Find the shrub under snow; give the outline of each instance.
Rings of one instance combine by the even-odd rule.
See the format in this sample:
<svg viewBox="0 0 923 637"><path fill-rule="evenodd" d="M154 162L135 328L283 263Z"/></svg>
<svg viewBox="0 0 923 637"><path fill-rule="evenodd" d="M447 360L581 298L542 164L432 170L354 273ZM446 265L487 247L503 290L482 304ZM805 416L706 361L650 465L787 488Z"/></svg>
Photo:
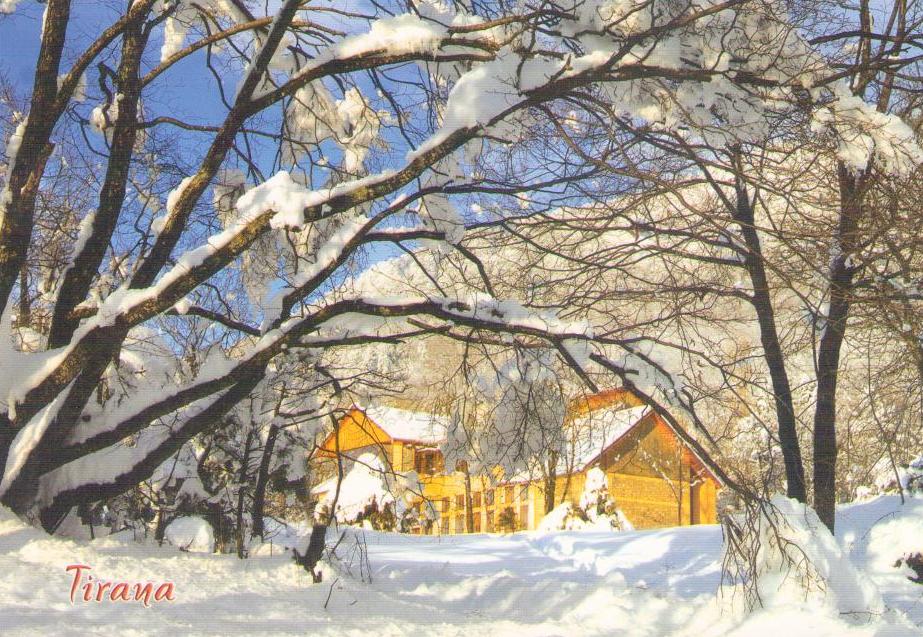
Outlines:
<svg viewBox="0 0 923 637"><path fill-rule="evenodd" d="M164 539L170 544L179 548L190 552L213 553L215 549L215 540L213 528L206 520L197 516L185 516L173 520L165 529Z"/></svg>
<svg viewBox="0 0 923 637"><path fill-rule="evenodd" d="M857 496L861 499L883 494L893 494L901 492L905 495L923 495L923 455L920 455L905 465L895 465L890 458L883 458L876 463L872 469L868 483L857 488Z"/></svg>
<svg viewBox="0 0 923 637"><path fill-rule="evenodd" d="M557 506L543 518L537 530L543 531L566 530L591 530L595 531L632 530L632 526L622 511L618 509L608 490L606 475L601 469L594 467L588 471L585 487L578 507L567 501Z"/></svg>
<svg viewBox="0 0 923 637"><path fill-rule="evenodd" d="M331 507L336 496L335 516L338 521L347 524L359 524L379 530L394 530L398 528L398 523L408 508L403 496L418 485L414 471L403 475L397 475L386 469L378 454L368 452L361 455L344 477L337 492L335 487L328 491L321 503L323 507Z"/></svg>
<svg viewBox="0 0 923 637"><path fill-rule="evenodd" d="M899 472L901 483L904 491L916 495L923 495L923 454L909 463L909 465L900 469Z"/></svg>

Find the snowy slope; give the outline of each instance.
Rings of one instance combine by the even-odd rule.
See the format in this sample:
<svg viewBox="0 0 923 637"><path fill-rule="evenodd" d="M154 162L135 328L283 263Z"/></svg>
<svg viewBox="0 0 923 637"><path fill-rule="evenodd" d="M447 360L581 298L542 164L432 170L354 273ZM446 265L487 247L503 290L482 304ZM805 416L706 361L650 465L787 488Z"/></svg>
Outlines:
<svg viewBox="0 0 923 637"><path fill-rule="evenodd" d="M629 533L522 533L506 536L479 535L426 538L367 532L363 534L369 561L348 560L357 545L347 537L338 552L351 563L352 577L327 569L324 584L312 585L308 576L274 545L274 557L264 555L241 561L231 556L193 554L108 538L87 542L49 538L0 509L0 634L9 635L106 634L147 635L411 635L605 635L732 635L889 636L923 634L923 605L923 588L907 582L897 570L881 567L912 529L923 529L923 500L914 501L895 515L896 500L886 498L848 507L841 516L842 540L851 558L879 584L888 605L905 611L907 617L870 618L867 623L853 626L823 610L799 604L743 615L730 595L716 595L720 584L721 528L706 526ZM97 576L110 580L172 580L176 586L176 600L145 607L135 602L69 603L71 579L64 566L74 563L89 564Z"/></svg>

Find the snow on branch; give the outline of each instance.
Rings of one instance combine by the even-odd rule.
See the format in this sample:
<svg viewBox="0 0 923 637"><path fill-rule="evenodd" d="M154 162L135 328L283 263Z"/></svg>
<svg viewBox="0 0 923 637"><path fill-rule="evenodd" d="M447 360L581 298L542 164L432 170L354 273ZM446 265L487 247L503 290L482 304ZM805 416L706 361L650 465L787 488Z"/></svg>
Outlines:
<svg viewBox="0 0 923 637"><path fill-rule="evenodd" d="M915 132L897 116L879 111L873 106L853 94L844 81L838 81L829 87L830 99L823 98L824 91L815 90L819 104L813 113L811 128L814 133L827 132L833 134L838 144L837 157L852 171L861 172L867 170L874 159L885 173L896 176L908 176L923 160L923 152L917 142Z"/></svg>

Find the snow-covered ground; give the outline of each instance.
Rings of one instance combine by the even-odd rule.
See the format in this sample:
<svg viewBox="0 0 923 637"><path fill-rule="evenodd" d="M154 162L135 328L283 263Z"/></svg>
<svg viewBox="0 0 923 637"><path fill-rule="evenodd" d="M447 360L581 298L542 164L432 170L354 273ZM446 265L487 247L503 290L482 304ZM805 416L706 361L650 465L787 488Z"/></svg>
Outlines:
<svg viewBox="0 0 923 637"><path fill-rule="evenodd" d="M837 617L836 612L813 603L791 603L746 614L728 587L721 589L721 530L717 525L622 533L584 532L530 533L423 538L371 532L362 533L368 560L353 559L358 546L352 537L342 541L337 551L350 565L352 576L327 568L324 583L317 585L274 544L272 557L262 554L243 561L232 556L185 553L170 547L142 546L128 540L107 537L89 542L51 538L25 525L6 511L0 509L0 635L118 634L123 635L446 635L486 636L673 635L890 636L923 634L923 586L912 584L891 564L907 543L923 543L923 500L913 500L901 508L897 499L888 496L842 509L839 523L841 544L854 563L880 588L888 609L882 615L860 618ZM90 573L104 580L174 582L176 599L143 606L140 602L97 602L70 601L72 574L65 571L67 564L91 565Z"/></svg>

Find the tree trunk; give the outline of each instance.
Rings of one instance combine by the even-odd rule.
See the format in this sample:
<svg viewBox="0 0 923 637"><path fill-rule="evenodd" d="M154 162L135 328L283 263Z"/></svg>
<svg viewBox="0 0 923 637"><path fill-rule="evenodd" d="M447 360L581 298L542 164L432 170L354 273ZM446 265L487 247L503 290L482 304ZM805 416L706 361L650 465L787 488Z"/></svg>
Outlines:
<svg viewBox="0 0 923 637"><path fill-rule="evenodd" d="M8 200L0 209L0 316L3 313L27 256L32 236L36 198L46 162L54 146L48 142L60 111L54 107L57 99L60 64L70 18L70 0L50 0L45 10L42 37L33 83L31 102L18 153L7 169L5 189Z"/></svg>
<svg viewBox="0 0 923 637"><path fill-rule="evenodd" d="M544 513L548 515L555 507L556 475L556 459L553 453L552 457L548 460L547 471L544 481Z"/></svg>
<svg viewBox="0 0 923 637"><path fill-rule="evenodd" d="M466 530L467 533L474 533L474 520L473 505L471 491L471 480L467 465L465 465L464 470L465 500Z"/></svg>
<svg viewBox="0 0 923 637"><path fill-rule="evenodd" d="M328 528L327 524L315 523L312 529L308 547L303 555L298 553L297 549L293 549L293 555L295 562L311 573L314 583L321 583L323 573L316 571L316 566L322 557L326 546L326 533Z"/></svg>
<svg viewBox="0 0 923 637"><path fill-rule="evenodd" d="M275 425L271 425L268 433L259 468L254 491L251 515L252 533L254 537L259 536L262 541L265 531L264 524L265 498L269 479L269 469L279 428Z"/></svg>
<svg viewBox="0 0 923 637"><path fill-rule="evenodd" d="M779 441L783 457L787 484L787 496L802 502L808 501L803 461L797 434L791 387L786 368L784 356L778 334L767 275L765 269L760 239L754 223L754 213L745 187L738 182L735 217L747 247L746 267L753 287L752 304L757 316L764 356L773 388L774 401L777 420Z"/></svg>
<svg viewBox="0 0 923 637"><path fill-rule="evenodd" d="M236 548L238 557L242 559L246 556L244 550L245 544L244 514L245 496L246 490L244 486L248 478L248 467L255 433L255 428L251 427L248 433L246 440L242 458L238 482L236 521Z"/></svg>
<svg viewBox="0 0 923 637"><path fill-rule="evenodd" d="M166 524L167 524L166 516L162 506L158 503L154 521L154 539L158 545L162 545L164 540Z"/></svg>
<svg viewBox="0 0 923 637"><path fill-rule="evenodd" d="M19 302L19 314L17 322L19 326L29 326L31 323L31 307L28 286L28 262L24 261L21 268L19 285L20 289Z"/></svg>
<svg viewBox="0 0 923 637"><path fill-rule="evenodd" d="M848 263L856 244L855 234L862 207L863 178L854 176L841 164L838 168L840 189L841 209L834 250L831 260L829 277L830 285L828 314L825 321L817 357L817 395L814 420L814 506L821 521L833 532L835 526L837 441L836 422L836 400L839 360L851 303L854 270Z"/></svg>
<svg viewBox="0 0 923 637"><path fill-rule="evenodd" d="M138 102L141 92L140 64L148 36L144 21L145 14L140 14L137 19L126 26L122 47L117 86L121 100L117 103L118 113L115 119L109 158L97 209L92 219L92 229L80 252L74 256L73 264L65 270L54 309L48 337L48 348L60 347L68 343L80 322L73 311L86 297L110 244L123 208L137 135Z"/></svg>
<svg viewBox="0 0 923 637"><path fill-rule="evenodd" d="M7 460L12 443L16 435L16 430L10 422L6 413L0 413L0 471L5 470Z"/></svg>

